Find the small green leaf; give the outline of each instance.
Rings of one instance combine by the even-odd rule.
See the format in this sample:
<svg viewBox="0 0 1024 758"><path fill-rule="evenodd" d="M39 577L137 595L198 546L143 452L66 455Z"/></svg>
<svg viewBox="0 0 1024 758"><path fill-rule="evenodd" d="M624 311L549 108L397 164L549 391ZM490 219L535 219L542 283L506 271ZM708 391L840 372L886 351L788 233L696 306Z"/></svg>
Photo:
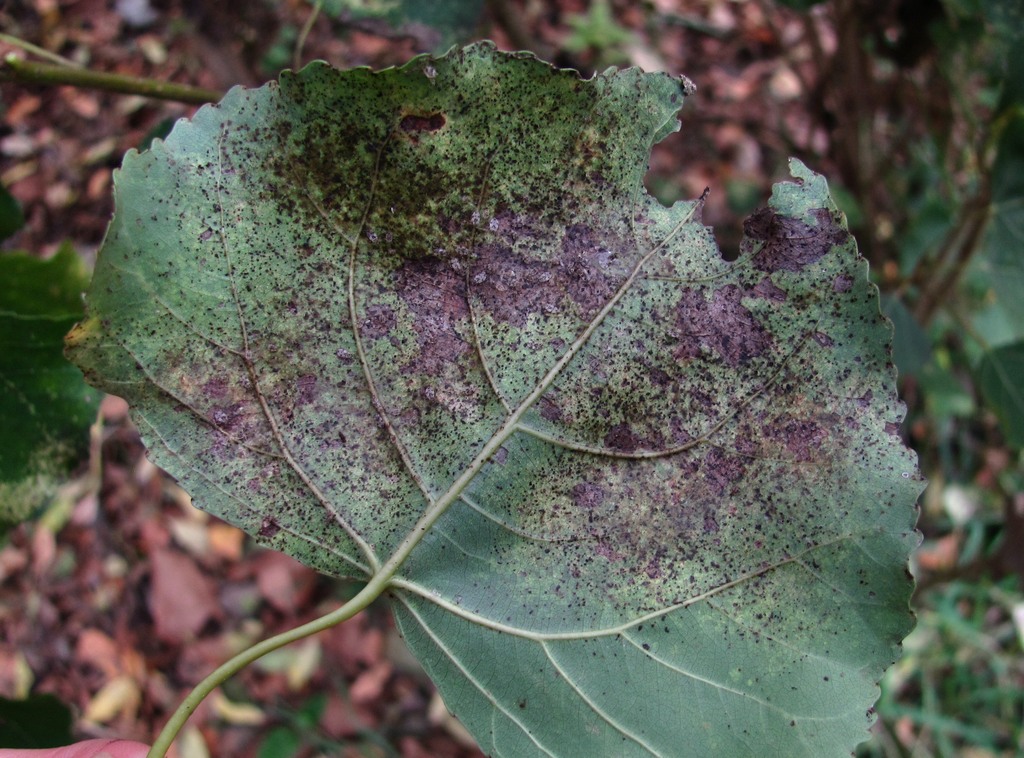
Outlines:
<svg viewBox="0 0 1024 758"><path fill-rule="evenodd" d="M603 56L626 57L618 50L633 39L632 33L617 22L612 12L609 0L593 0L585 13L576 13L567 17L567 24L573 30L563 41L564 48L572 52L599 51Z"/></svg>
<svg viewBox="0 0 1024 758"><path fill-rule="evenodd" d="M980 390L988 405L999 419L1005 435L1010 444L1018 448L1024 448L1024 380L1024 342L1016 342L989 351L983 358L977 370L977 379Z"/></svg>
<svg viewBox="0 0 1024 758"><path fill-rule="evenodd" d="M63 357L63 337L83 313L81 294L89 278L78 256L67 246L48 262L22 254L0 255L0 343L0 416L5 420L0 430L0 522L11 524L24 519L43 503L88 449L88 428L95 419L101 394L84 384L81 373Z"/></svg>
<svg viewBox="0 0 1024 758"><path fill-rule="evenodd" d="M290 728L283 726L279 726L270 731L263 740L257 753L257 758L280 758L295 755L302 744L301 738Z"/></svg>
<svg viewBox="0 0 1024 758"><path fill-rule="evenodd" d="M144 154L130 153L115 180L117 210L98 261L85 321L69 336L70 354L93 383L128 398L153 459L179 479L200 505L320 570L387 587L401 630L456 714L491 755L749 755L821 756L849 753L867 734L879 679L910 627L908 561L920 483L914 456L901 444L888 321L824 179L794 160L794 182L776 185L769 206L750 217L738 261L722 260L693 200L664 208L642 189L651 145L674 131L689 82L665 75L610 70L586 80L526 56L479 45L376 73L315 64L257 90L236 89Z"/></svg>

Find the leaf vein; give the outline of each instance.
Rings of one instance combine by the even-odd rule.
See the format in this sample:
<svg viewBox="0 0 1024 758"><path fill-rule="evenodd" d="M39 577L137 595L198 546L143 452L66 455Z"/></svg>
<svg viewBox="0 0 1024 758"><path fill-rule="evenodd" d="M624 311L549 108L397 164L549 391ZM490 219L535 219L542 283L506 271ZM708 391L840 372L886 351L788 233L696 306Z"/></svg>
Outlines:
<svg viewBox="0 0 1024 758"><path fill-rule="evenodd" d="M370 368L360 328L356 306L355 286L357 257L359 249L359 241L366 229L367 222L375 201L385 150L393 135L393 129L384 139L377 152L367 200L354 235L350 237L332 220L318 204L313 204L324 220L349 246L349 255L347 296L351 326L361 367L366 380L372 406L379 416L407 472L426 499L429 504L433 502L433 498L425 483L413 464L410 455L393 424L377 389L376 382ZM374 566L378 565L374 555Z"/></svg>
<svg viewBox="0 0 1024 758"><path fill-rule="evenodd" d="M562 679L586 705L613 729L646 750L653 755L659 755L658 751L638 735L634 733L616 720L588 696L555 658L548 642L543 641L539 643L546 656Z"/></svg>
<svg viewBox="0 0 1024 758"><path fill-rule="evenodd" d="M464 278L465 284L466 300L474 341L474 345L486 377L493 391L508 414L513 412L511 405L502 392L492 372L488 361L485 356L479 330L474 301L470 295L471 289L470 270L467 264ZM490 176L494 160L504 142L488 156L484 171L480 192L476 204L476 214L478 218L482 217L481 211L489 186ZM475 224L471 240L471 249L476 250L478 228Z"/></svg>
<svg viewBox="0 0 1024 758"><path fill-rule="evenodd" d="M167 452L202 479L206 481L208 485L236 503L242 510L258 518L262 515L246 501L234 493L225 489L206 472L186 462L186 458L173 448L170 444L160 433L157 428L146 416L143 410L135 408L133 412L134 417L145 424ZM348 554L323 544L308 536L286 526L280 524L281 530L311 544L327 551L340 558L362 572L367 572L367 566Z"/></svg>
<svg viewBox="0 0 1024 758"><path fill-rule="evenodd" d="M270 428L271 434L281 450L282 456L314 497L344 530L362 551L371 567L377 567L377 559L372 549L362 537L332 505L310 476L295 458L286 442L269 403L260 386L260 378L251 356L248 329L244 315L229 244L225 234L226 224L223 196L224 161L226 126L221 131L217 142L218 153L217 172L214 184L217 197L221 223L218 232L225 257L228 279L238 318L242 347L241 357L250 380L253 392Z"/></svg>
<svg viewBox="0 0 1024 758"><path fill-rule="evenodd" d="M500 703L496 697L480 682L472 675L471 671L435 633L431 627L427 624L416 610L399 595L398 597L409 612L416 620L420 626L442 653L446 655L459 671L491 704L495 711L499 711L520 729L528 739L547 755L556 758L556 754L541 744L538 740L516 715ZM494 738L494 732L492 732L492 745Z"/></svg>

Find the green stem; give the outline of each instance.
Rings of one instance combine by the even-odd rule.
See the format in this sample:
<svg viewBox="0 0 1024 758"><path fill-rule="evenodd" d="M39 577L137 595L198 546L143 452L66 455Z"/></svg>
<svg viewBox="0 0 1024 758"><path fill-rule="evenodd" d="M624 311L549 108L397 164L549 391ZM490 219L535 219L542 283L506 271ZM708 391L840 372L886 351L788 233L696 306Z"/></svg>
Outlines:
<svg viewBox="0 0 1024 758"><path fill-rule="evenodd" d="M316 0L314 6L301 30L297 40L293 56L293 70L298 71L301 67L303 50L307 39L317 18L323 7L324 0Z"/></svg>
<svg viewBox="0 0 1024 758"><path fill-rule="evenodd" d="M0 41L7 44L24 50L58 65L71 68L83 68L80 64L36 45L16 37L4 33L0 33Z"/></svg>
<svg viewBox="0 0 1024 758"><path fill-rule="evenodd" d="M394 571L377 573L349 602L319 618L300 626L264 640L238 654L224 663L195 686L166 723L147 754L147 758L163 758L187 720L205 698L225 681L242 669L263 656L286 645L330 628L351 618L371 604L384 590L393 575Z"/></svg>
<svg viewBox="0 0 1024 758"><path fill-rule="evenodd" d="M203 104L217 101L223 96L223 92L176 83L87 70L58 65L27 61L14 54L8 54L0 65L0 81L48 85L67 85L81 88L136 95L191 104Z"/></svg>

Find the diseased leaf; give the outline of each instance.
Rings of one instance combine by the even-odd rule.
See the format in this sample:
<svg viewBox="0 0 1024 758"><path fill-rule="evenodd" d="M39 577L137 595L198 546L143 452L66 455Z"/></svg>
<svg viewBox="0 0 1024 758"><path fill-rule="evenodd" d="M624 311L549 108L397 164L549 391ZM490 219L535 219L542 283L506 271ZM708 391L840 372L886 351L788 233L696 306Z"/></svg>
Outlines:
<svg viewBox="0 0 1024 758"><path fill-rule="evenodd" d="M794 161L795 183L776 185L770 205L750 218L740 259L728 264L699 220L700 201L664 208L644 193L642 180L651 145L673 131L689 82L660 74L611 70L586 81L525 56L480 45L382 72L333 70L317 63L256 91L236 89L144 154L129 154L115 182L118 209L99 258L85 322L70 335L70 354L94 383L127 398L154 459L190 489L197 503L316 568L341 576L387 578L400 629L456 713L491 755L749 755L844 755L867 736L879 678L911 624L907 556L915 543L913 503L921 488L915 461L897 436L904 409L895 397L889 325L824 180Z"/></svg>
<svg viewBox="0 0 1024 758"><path fill-rule="evenodd" d="M79 371L63 358L63 336L83 314L81 294L89 279L79 258L69 246L63 248L48 262L21 253L0 255L0 378L0 510L0 526L24 520L40 507L88 450L88 428L95 419L101 394L86 385Z"/></svg>

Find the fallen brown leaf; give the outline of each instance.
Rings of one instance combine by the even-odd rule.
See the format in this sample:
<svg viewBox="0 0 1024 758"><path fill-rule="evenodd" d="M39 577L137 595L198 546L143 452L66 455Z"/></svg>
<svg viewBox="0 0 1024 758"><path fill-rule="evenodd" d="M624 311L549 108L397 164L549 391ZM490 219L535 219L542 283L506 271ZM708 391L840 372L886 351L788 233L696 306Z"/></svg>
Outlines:
<svg viewBox="0 0 1024 758"><path fill-rule="evenodd" d="M191 559L175 550L161 549L151 554L152 578L149 606L155 624L157 637L165 642L178 643L194 638L207 621L218 616L220 611L212 585L199 571Z"/></svg>

